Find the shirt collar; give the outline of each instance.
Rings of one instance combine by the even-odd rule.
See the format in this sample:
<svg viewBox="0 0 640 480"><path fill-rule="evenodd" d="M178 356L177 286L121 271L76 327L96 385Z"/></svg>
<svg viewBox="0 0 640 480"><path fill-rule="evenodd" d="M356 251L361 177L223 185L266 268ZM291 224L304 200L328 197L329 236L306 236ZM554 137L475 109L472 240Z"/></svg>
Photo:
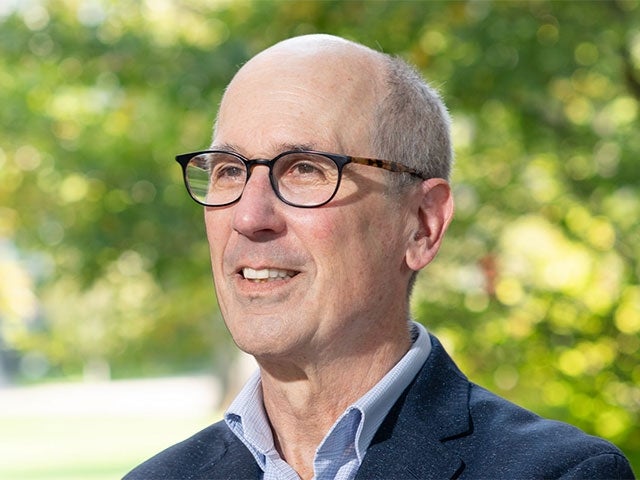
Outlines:
<svg viewBox="0 0 640 480"><path fill-rule="evenodd" d="M224 420L232 431L247 447L253 455L260 467L264 470L266 465L265 456L275 450L273 438L269 422L264 408L260 374L258 369L250 377L224 414Z"/></svg>
<svg viewBox="0 0 640 480"><path fill-rule="evenodd" d="M430 338L425 327L412 321L412 333L415 339L409 350L393 368L367 393L353 404L351 408L360 410L362 417L356 436L356 451L360 462L361 462L371 441L379 427L391 408L418 373L429 355L431 348Z"/></svg>

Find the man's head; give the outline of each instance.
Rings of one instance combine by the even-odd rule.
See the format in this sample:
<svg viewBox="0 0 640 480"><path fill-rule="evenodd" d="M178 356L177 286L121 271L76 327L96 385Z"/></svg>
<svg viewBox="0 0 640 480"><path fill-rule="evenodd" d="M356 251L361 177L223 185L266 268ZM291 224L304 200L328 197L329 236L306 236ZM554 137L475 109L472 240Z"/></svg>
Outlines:
<svg viewBox="0 0 640 480"><path fill-rule="evenodd" d="M232 151L249 159L270 159L287 150L311 150L363 157L374 157L412 166L429 179L399 180L404 174L357 164L346 164L336 196L327 204L317 208L294 207L279 200L271 187L267 165L254 165L240 199L229 206L206 208L205 217L218 299L225 320L238 346L264 360L286 358L296 362L314 362L362 355L406 335L408 311L407 293L414 274L431 261L438 249L452 213L452 202L448 184L440 177L448 176L451 157L448 132L448 117L438 97L401 63L363 46L331 36L315 35L286 40L257 55L238 72L225 92L218 115L212 148Z"/></svg>
<svg viewBox="0 0 640 480"><path fill-rule="evenodd" d="M360 93L370 96L369 103L342 105L352 111L363 110L370 118L368 127L369 143L375 157L396 161L424 173L427 178L449 178L453 161L453 155L450 134L450 119L446 108L437 92L425 82L417 71L401 59L381 53L337 37L326 35L307 35L286 40L263 52L251 61L255 61L276 51L278 47L297 48L305 55L321 55L323 48L328 55L329 68L318 65L319 81L325 84L338 58L338 49L354 54L351 65L348 57L343 60L348 63L343 73L349 76L364 62L363 57L369 57L360 79L366 85ZM339 89L346 87L337 77L333 83ZM284 50L284 66L292 60ZM390 179L395 183L408 176L395 176ZM364 149L358 155L364 155ZM349 90L342 90L347 95Z"/></svg>

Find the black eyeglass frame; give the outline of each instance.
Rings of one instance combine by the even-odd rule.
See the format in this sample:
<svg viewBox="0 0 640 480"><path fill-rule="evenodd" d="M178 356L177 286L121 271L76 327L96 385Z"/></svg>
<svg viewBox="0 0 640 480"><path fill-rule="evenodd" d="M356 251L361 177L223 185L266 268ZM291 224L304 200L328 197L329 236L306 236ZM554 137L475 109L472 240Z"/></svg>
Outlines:
<svg viewBox="0 0 640 480"><path fill-rule="evenodd" d="M424 175L416 170L396 162L365 157L351 156L311 150L289 150L281 153L271 159L248 159L237 153L224 150L205 150L176 155L175 160L182 166L183 179L187 190L192 199L198 204L209 207L222 207L230 205L240 200L244 191L244 187L235 200L221 204L211 204L198 200L190 188L187 176L187 168L189 163L194 157L205 154L212 154L219 153L233 156L242 162L246 169L246 177L244 185L249 181L253 167L260 165L267 166L269 170L269 178L271 186L278 199L288 205L300 208L316 208L328 204L335 196L341 184L343 168L350 163L359 164L383 169L392 172L407 173L423 180L427 179ZM277 182L273 175L273 167L277 160L289 154L310 154L323 156L333 161L338 168L338 177L334 191L327 200L317 204L307 205L300 205L289 201L282 197L278 187Z"/></svg>

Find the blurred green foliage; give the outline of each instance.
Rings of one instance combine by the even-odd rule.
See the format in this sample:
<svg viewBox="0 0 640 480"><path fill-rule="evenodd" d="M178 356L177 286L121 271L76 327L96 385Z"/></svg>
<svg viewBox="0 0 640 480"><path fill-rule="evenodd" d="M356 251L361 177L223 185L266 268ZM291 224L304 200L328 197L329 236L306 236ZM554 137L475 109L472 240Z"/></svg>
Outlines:
<svg viewBox="0 0 640 480"><path fill-rule="evenodd" d="M413 302L414 316L442 338L470 378L541 414L568 421L619 444L640 471L640 363L640 167L639 103L640 95L640 3L636 0L600 2L519 2L205 1L18 0L0 3L0 341L6 370L14 367L23 378L109 371L115 377L164 374L210 368L225 369L233 350L216 307L200 210L187 198L173 154L207 146L221 92L239 65L263 48L291 35L318 32L336 33L414 62L443 94L453 116L457 164L453 179L458 212L439 258L421 275Z"/></svg>

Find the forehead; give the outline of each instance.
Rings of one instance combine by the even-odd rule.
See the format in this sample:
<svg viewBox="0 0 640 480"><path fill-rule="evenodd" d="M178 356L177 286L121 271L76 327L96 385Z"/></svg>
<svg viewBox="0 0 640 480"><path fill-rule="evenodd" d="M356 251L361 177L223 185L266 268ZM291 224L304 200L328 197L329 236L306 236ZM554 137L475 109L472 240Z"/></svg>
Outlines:
<svg viewBox="0 0 640 480"><path fill-rule="evenodd" d="M378 93L377 72L368 60L360 55L325 52L285 52L256 57L240 70L227 89L220 107L214 138L214 144L232 144L246 150L247 154L271 155L284 145L306 145L318 149L361 155L369 154L372 114Z"/></svg>

